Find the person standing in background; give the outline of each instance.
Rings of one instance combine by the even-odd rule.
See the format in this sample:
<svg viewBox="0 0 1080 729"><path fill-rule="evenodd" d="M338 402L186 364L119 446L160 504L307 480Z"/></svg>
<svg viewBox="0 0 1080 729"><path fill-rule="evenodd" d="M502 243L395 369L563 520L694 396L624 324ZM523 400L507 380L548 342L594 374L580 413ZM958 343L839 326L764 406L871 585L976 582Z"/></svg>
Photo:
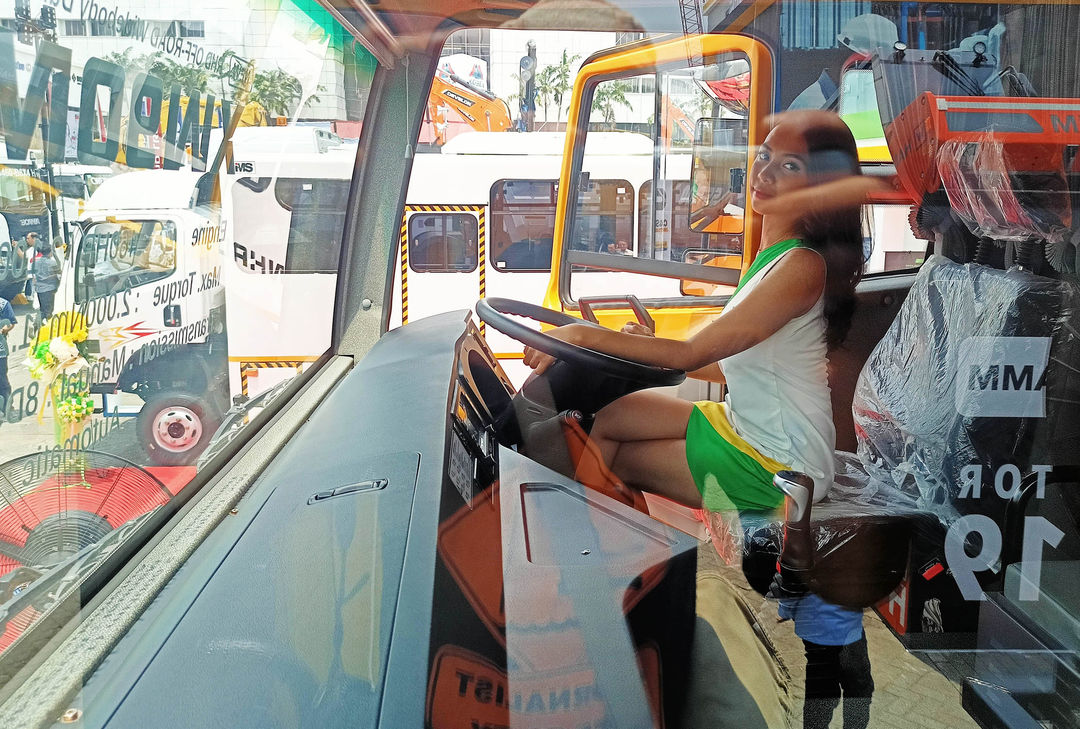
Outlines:
<svg viewBox="0 0 1080 729"><path fill-rule="evenodd" d="M37 252L35 256L33 269L35 287L37 292L40 314L39 324L43 323L53 315L56 292L59 285L61 268L56 258L55 251L49 241L42 241L37 244Z"/></svg>
<svg viewBox="0 0 1080 729"><path fill-rule="evenodd" d="M24 291L28 303L32 305L34 293L34 284L33 271L35 259L38 254L38 233L31 231L25 235L25 246L23 255L27 264L27 278Z"/></svg>
<svg viewBox="0 0 1080 729"><path fill-rule="evenodd" d="M15 313L9 301L0 296L0 419L6 420L8 403L10 398L11 390L7 372L9 349L8 351L7 335L14 327L16 323Z"/></svg>

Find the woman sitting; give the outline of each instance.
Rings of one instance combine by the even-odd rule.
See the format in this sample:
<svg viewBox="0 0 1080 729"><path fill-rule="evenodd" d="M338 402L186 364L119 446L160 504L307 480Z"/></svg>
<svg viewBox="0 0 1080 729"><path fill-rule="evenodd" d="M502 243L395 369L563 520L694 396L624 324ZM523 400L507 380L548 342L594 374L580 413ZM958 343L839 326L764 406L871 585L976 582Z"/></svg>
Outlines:
<svg viewBox="0 0 1080 729"><path fill-rule="evenodd" d="M598 412L590 435L608 467L626 484L699 509L769 510L781 505L782 495L770 485L775 471L791 468L811 475L815 482L814 501L824 497L832 482L835 438L827 373L827 350L842 343L847 333L863 262L863 239L860 206L878 183L860 176L855 140L837 115L826 112L791 112L774 117L775 125L759 149L749 175L752 209L761 216L759 253L719 317L686 341L659 338L643 327L632 323L619 332L576 323L548 332L563 341L642 363L683 370L698 378L728 383L727 401L693 403L656 392L640 391L621 398ZM524 363L542 373L554 358L526 348Z"/></svg>

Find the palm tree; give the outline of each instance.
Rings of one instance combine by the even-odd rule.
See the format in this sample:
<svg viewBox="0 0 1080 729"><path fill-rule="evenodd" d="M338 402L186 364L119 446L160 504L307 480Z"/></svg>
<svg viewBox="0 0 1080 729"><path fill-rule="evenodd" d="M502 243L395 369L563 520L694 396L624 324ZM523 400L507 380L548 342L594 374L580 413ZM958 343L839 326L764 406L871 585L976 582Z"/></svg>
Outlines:
<svg viewBox="0 0 1080 729"><path fill-rule="evenodd" d="M303 97L303 88L299 80L294 76L285 71L278 69L275 69L256 73L250 99L256 101L264 107L269 113L287 117L291 116L297 109L297 104ZM306 101L319 101L318 97L311 94Z"/></svg>
<svg viewBox="0 0 1080 729"><path fill-rule="evenodd" d="M616 107L621 106L629 109L633 107L625 95L630 89L629 84L623 81L608 81L600 84L594 93L593 100L593 107L601 112L604 122L611 129L615 128Z"/></svg>
<svg viewBox="0 0 1080 729"><path fill-rule="evenodd" d="M546 66L536 74L534 81L534 85L536 100L544 111L544 121L548 122L548 108L556 90L555 79L558 71L556 66Z"/></svg>
<svg viewBox="0 0 1080 729"><path fill-rule="evenodd" d="M552 92L553 99L556 105L557 118L561 118L563 100L566 94L572 87L572 79L574 75L570 65L580 58L580 55L569 56L566 50L564 49L559 63L552 67L554 70L552 82L553 87Z"/></svg>
<svg viewBox="0 0 1080 729"><path fill-rule="evenodd" d="M135 47L127 47L122 52L114 51L103 56L103 60L114 63L124 68L127 72L144 70L148 65L148 56L144 54L135 55Z"/></svg>
<svg viewBox="0 0 1080 729"><path fill-rule="evenodd" d="M149 74L161 79L166 93L174 86L180 87L181 93L188 94L195 92L203 93L208 90L209 82L209 77L206 71L202 69L186 66L175 61L170 57L160 52L141 57L137 62L144 66Z"/></svg>

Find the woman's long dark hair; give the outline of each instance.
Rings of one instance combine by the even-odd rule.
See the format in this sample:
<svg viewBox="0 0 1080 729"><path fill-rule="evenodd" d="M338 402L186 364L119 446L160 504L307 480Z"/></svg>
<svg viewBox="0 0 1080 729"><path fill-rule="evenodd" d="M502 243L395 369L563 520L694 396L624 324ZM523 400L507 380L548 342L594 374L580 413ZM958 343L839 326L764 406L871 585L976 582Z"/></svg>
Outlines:
<svg viewBox="0 0 1080 729"><path fill-rule="evenodd" d="M862 276L864 263L862 211L860 205L810 213L802 217L803 244L822 253L827 265L824 310L827 325L826 342L830 350L842 345L849 330L855 305L855 288ZM849 129L843 123L812 126L805 130L804 137L808 152L808 176L812 185L847 176L860 174L857 146Z"/></svg>

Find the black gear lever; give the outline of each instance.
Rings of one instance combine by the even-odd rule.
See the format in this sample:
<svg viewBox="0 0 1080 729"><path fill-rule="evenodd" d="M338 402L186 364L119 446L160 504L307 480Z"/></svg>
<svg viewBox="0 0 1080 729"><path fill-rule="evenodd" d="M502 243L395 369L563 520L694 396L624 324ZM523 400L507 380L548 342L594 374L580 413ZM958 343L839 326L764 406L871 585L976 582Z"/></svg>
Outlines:
<svg viewBox="0 0 1080 729"><path fill-rule="evenodd" d="M769 595L780 598L804 595L809 590L810 572L814 563L814 550L810 523L814 482L810 476L796 471L780 471L774 475L773 485L785 495L785 521L784 536L779 561L779 572L770 588Z"/></svg>

